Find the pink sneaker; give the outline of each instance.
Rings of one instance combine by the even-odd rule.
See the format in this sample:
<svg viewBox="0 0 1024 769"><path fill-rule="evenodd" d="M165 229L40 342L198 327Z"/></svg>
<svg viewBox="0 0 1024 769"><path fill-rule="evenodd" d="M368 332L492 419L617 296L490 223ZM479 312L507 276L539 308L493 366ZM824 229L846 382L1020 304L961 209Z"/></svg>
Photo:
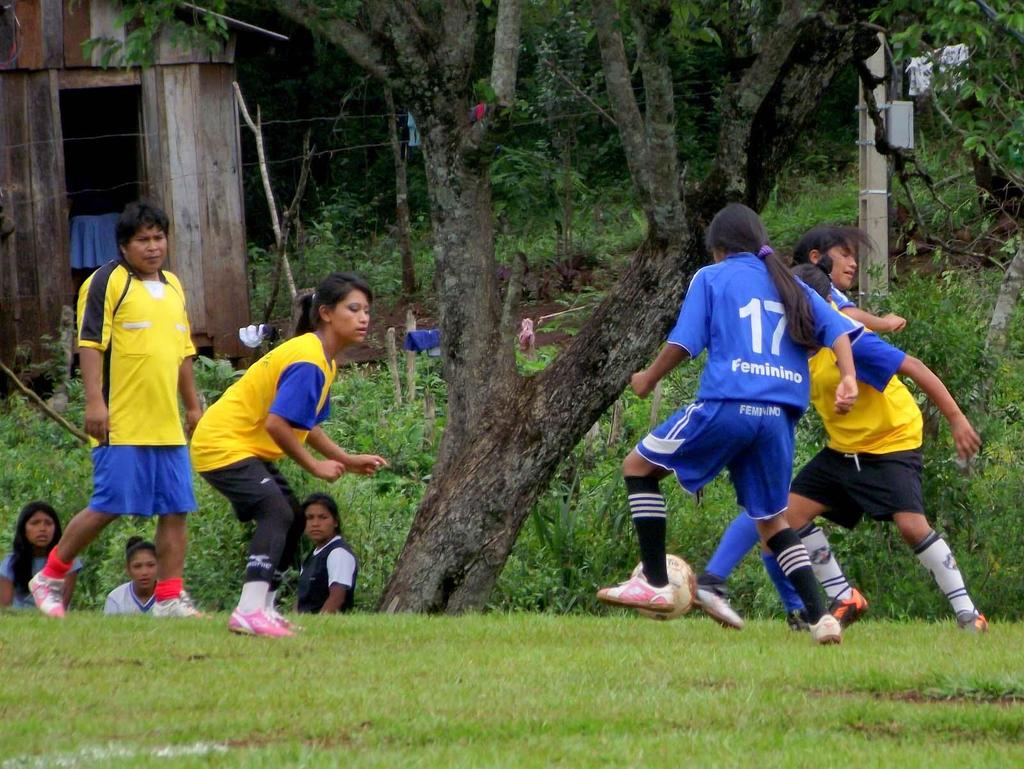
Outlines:
<svg viewBox="0 0 1024 769"><path fill-rule="evenodd" d="M231 632L256 636L280 637L293 636L292 632L277 623L262 610L247 614L242 614L236 609L232 614L229 620L228 627Z"/></svg>
<svg viewBox="0 0 1024 769"><path fill-rule="evenodd" d="M651 586L642 576L635 576L617 586L599 590L596 597L603 603L637 609L643 609L659 613L671 613L674 609L674 600L671 585L658 588Z"/></svg>
<svg viewBox="0 0 1024 769"><path fill-rule="evenodd" d="M63 593L64 580L45 577L41 571L29 581L28 586L36 606L45 615L55 618L63 618L65 614L62 597Z"/></svg>

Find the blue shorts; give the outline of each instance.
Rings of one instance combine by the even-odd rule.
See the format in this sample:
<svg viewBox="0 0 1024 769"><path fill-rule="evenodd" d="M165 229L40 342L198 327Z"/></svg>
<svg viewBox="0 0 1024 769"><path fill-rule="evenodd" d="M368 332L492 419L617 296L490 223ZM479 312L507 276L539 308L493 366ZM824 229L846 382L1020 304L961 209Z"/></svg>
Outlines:
<svg viewBox="0 0 1024 769"><path fill-rule="evenodd" d="M695 494L719 474L723 468L728 468L740 507L753 519L767 519L779 514L787 508L794 450L794 430L800 414L785 406L762 402L718 401L698 401L677 412L656 428L637 445L636 451L651 463L673 472L684 489Z"/></svg>
<svg viewBox="0 0 1024 769"><path fill-rule="evenodd" d="M192 474L187 446L160 446L104 445L91 450L94 469L94 491L88 507L92 510L110 515L148 516L191 512L197 509L192 484Z"/></svg>

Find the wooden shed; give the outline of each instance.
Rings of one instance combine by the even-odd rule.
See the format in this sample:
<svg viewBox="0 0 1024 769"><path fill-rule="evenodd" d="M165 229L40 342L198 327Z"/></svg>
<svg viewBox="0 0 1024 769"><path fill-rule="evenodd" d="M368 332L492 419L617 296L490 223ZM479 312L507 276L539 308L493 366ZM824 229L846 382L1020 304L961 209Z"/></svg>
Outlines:
<svg viewBox="0 0 1024 769"><path fill-rule="evenodd" d="M94 246L83 261L80 245L70 240L83 226L105 228L126 203L144 195L163 206L172 220L168 268L179 276L187 291L195 343L201 351L234 356L241 354L237 332L249 319L239 126L233 91L235 34L216 50L182 50L163 36L157 39L155 65L144 67L102 67L99 49L86 56L82 43L91 38L124 39L125 29L116 23L121 6L114 0L17 0L0 5L0 358L10 361L19 347L37 360L46 355L42 335L58 336L62 307L74 304L77 288L110 248Z"/></svg>

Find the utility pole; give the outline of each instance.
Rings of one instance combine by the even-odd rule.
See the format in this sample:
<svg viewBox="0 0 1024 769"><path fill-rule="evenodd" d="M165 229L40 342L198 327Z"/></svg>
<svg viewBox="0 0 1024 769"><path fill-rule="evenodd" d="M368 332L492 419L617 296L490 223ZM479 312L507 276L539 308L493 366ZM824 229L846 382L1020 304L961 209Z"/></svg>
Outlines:
<svg viewBox="0 0 1024 769"><path fill-rule="evenodd" d="M874 126L867 111L863 87L861 83L858 109L859 125L859 227L870 236L872 245L868 251L860 254L859 293L863 300L869 300L874 295L887 292L889 279L888 270L889 239L888 234L888 204L889 186L887 159L875 150ZM880 47L866 62L872 74L880 78L885 75L885 37L879 34ZM888 106L884 82L874 89L875 102L884 109Z"/></svg>

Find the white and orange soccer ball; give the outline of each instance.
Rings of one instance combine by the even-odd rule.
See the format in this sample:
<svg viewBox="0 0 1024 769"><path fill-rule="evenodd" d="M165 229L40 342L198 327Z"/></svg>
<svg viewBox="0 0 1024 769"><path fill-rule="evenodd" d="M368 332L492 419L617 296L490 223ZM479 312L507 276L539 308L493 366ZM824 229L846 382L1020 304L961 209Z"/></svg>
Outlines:
<svg viewBox="0 0 1024 769"><path fill-rule="evenodd" d="M686 613L692 608L697 588L696 574L687 562L677 555L666 554L666 566L670 585L672 589L674 608L671 612L661 613L643 609L636 610L645 617L657 620L667 620L674 619ZM642 572L642 563L638 563L634 569L631 576L640 576Z"/></svg>

